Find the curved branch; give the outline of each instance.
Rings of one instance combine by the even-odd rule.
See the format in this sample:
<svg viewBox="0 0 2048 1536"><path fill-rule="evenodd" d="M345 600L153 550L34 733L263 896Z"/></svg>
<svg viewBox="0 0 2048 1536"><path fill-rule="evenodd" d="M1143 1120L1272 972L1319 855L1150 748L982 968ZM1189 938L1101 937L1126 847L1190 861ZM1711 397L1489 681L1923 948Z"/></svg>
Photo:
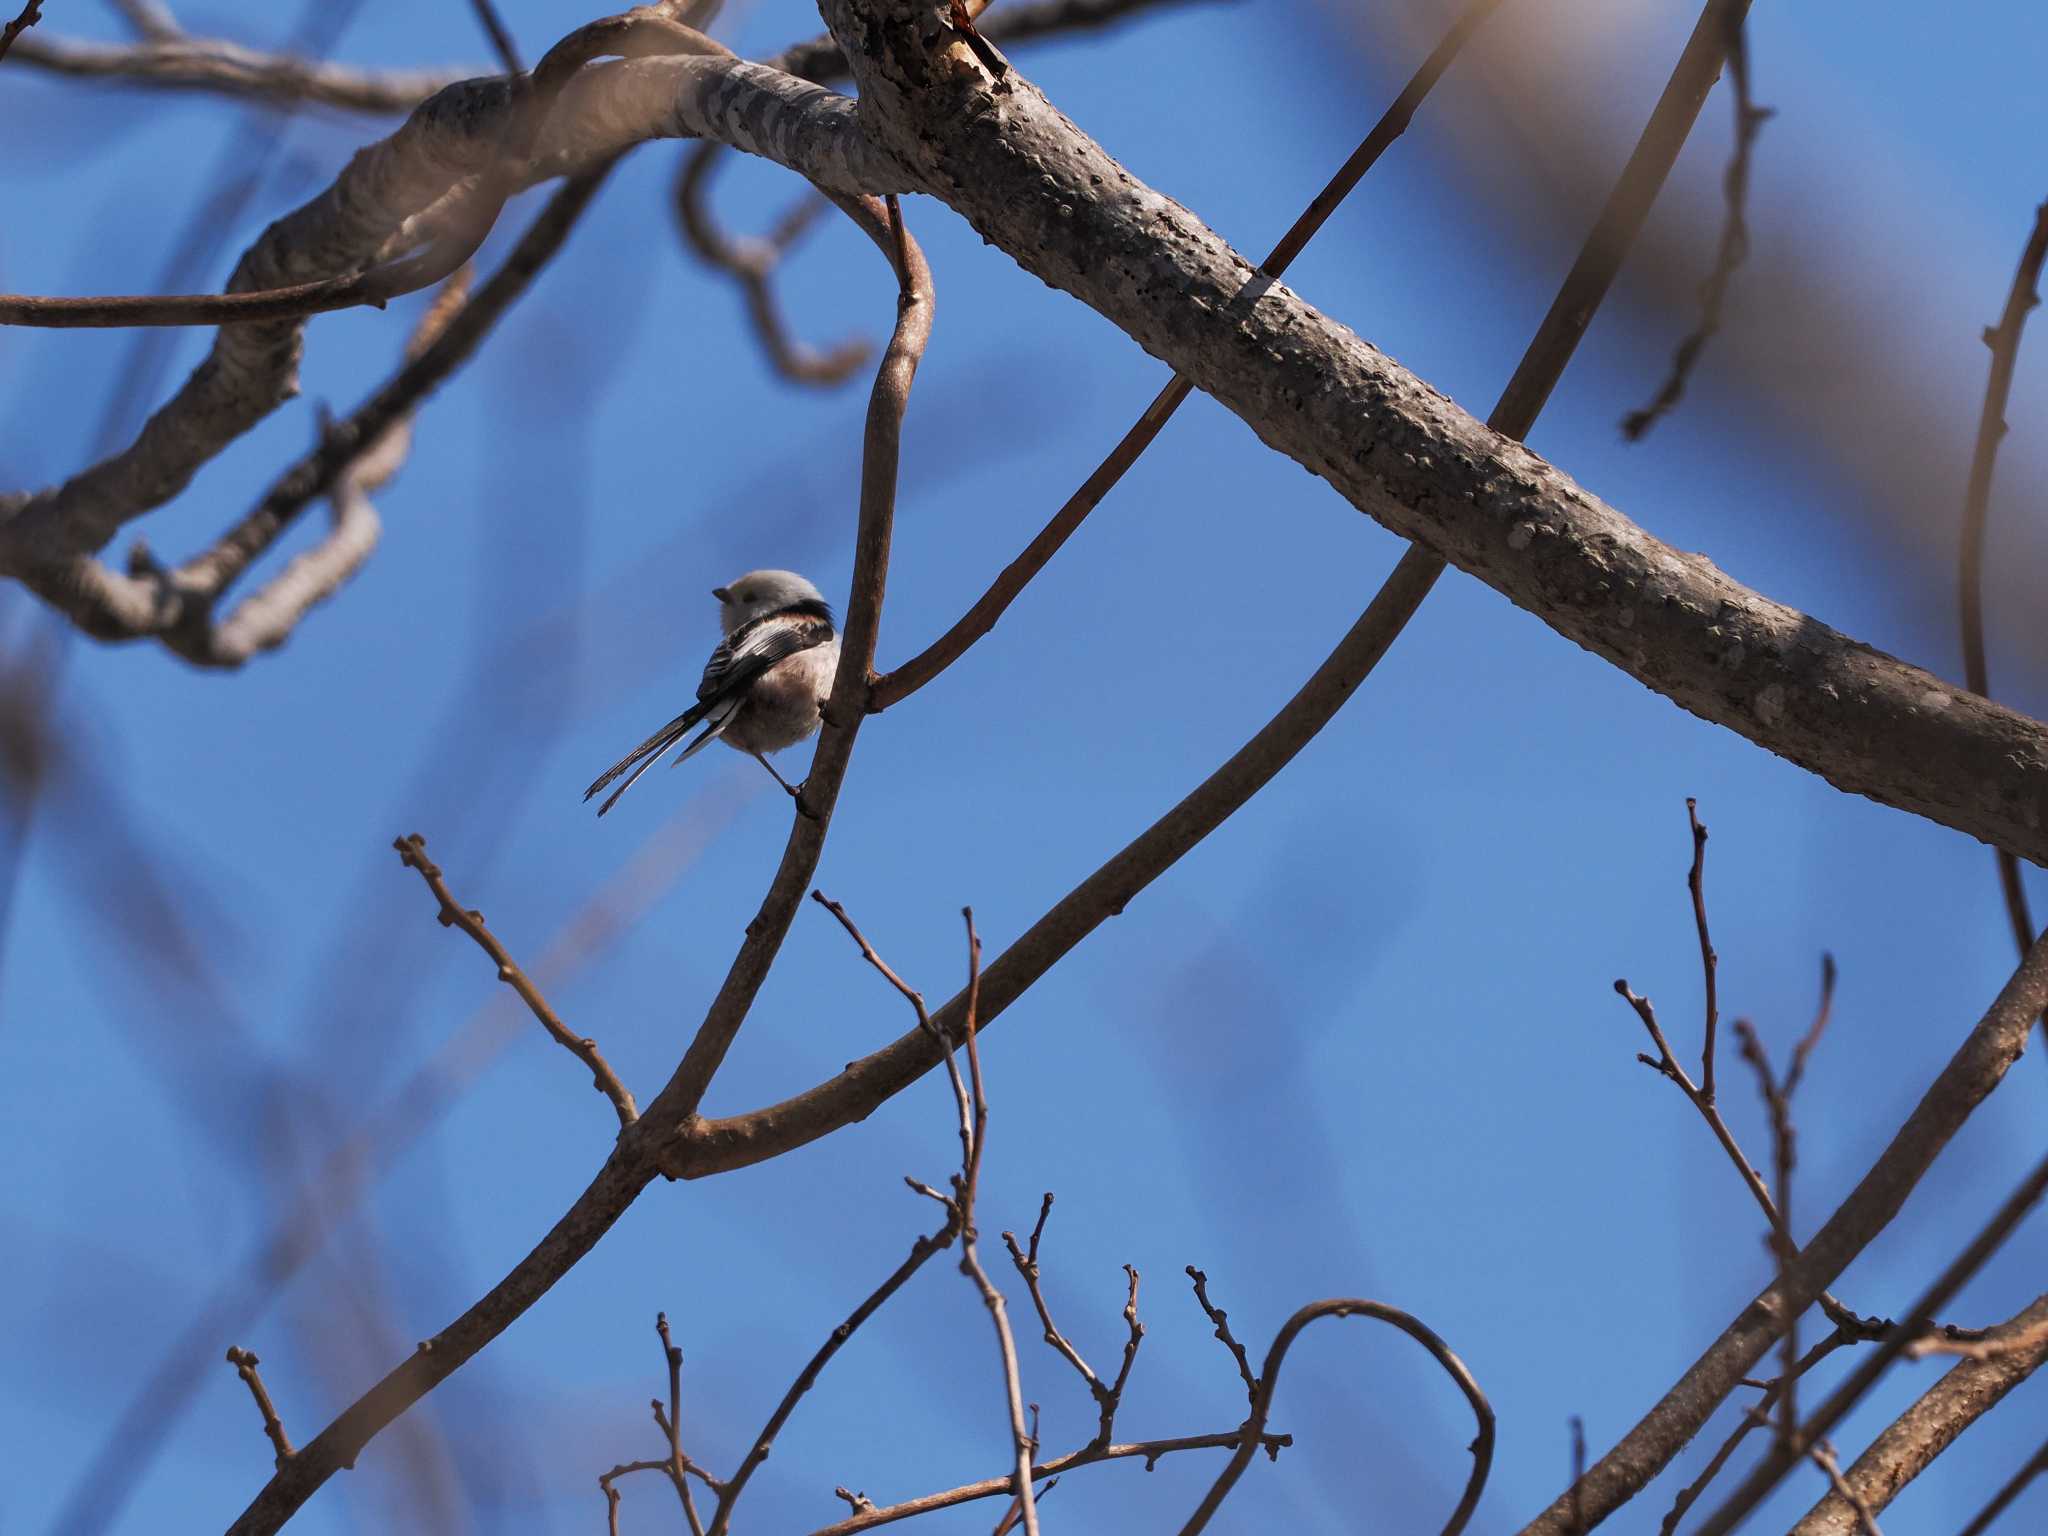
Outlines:
<svg viewBox="0 0 2048 1536"><path fill-rule="evenodd" d="M361 70L322 61L260 52L222 39L168 38L125 44L108 44L64 37L33 34L22 39L11 56L17 61L60 75L176 91L192 91L273 103L307 103L372 114L404 113L435 92L467 76L457 71Z"/></svg>
<svg viewBox="0 0 2048 1536"><path fill-rule="evenodd" d="M345 1410L276 1474L230 1528L230 1536L276 1532L334 1473L348 1466L381 1430L494 1339L588 1253L653 1179L666 1130L689 1118L743 1021L814 868L860 722L886 581L900 428L911 380L931 327L930 273L920 252L874 201L843 205L899 267L897 328L877 376L863 452L860 521L841 660L820 741L781 865L736 960L677 1070L637 1120L625 1128L592 1182L537 1246L480 1300Z"/></svg>
<svg viewBox="0 0 2048 1536"><path fill-rule="evenodd" d="M1494 1413L1467 1367L1438 1335L1406 1311L1363 1298L1332 1298L1302 1306L1279 1330L1263 1363L1250 1413L1235 1454L1181 1531L1181 1536L1197 1536L1226 1498L1256 1452L1269 1415L1280 1369L1293 1342L1310 1324L1324 1317L1363 1317L1391 1325L1421 1343L1464 1394L1475 1415L1478 1432L1470 1447L1474 1464L1459 1502L1443 1528L1443 1536L1457 1536L1469 1521L1487 1480L1494 1447L1495 1428Z"/></svg>

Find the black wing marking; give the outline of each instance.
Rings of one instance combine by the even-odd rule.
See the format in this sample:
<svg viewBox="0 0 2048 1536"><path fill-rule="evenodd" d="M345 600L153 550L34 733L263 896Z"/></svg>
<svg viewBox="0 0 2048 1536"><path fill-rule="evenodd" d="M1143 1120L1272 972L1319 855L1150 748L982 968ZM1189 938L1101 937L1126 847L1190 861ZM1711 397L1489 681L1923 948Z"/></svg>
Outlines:
<svg viewBox="0 0 2048 1536"><path fill-rule="evenodd" d="M611 767L585 791L585 802L629 771L626 782L606 800L597 813L602 816L647 768L699 723L710 721L710 728L691 745L686 757L725 729L754 680L783 659L829 641L834 631L828 621L770 624L771 615L738 629L716 647L707 663L698 690L698 704L666 724Z"/></svg>

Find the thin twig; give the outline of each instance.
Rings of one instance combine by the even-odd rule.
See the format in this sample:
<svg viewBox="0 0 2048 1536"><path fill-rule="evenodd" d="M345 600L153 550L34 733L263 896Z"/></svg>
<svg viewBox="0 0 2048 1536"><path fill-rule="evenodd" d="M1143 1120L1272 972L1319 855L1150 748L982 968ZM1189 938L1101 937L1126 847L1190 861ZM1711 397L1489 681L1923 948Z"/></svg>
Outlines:
<svg viewBox="0 0 2048 1536"><path fill-rule="evenodd" d="M1847 1503L1855 1514L1863 1536L1882 1536L1874 1515L1866 1503L1856 1492L1842 1475L1832 1444L1825 1439L1814 1445L1808 1453L1811 1460L1824 1472L1837 1495Z"/></svg>
<svg viewBox="0 0 2048 1536"><path fill-rule="evenodd" d="M1582 1483L1586 1464L1586 1442L1583 1418L1575 1414L1570 1417L1571 1460L1571 1485L1576 1491ZM1575 1518L1571 1536L1587 1536L1582 1503L1575 1506Z"/></svg>
<svg viewBox="0 0 2048 1536"><path fill-rule="evenodd" d="M1709 830L1698 819L1696 799L1688 797L1685 802L1691 832L1693 852L1687 883L1692 902L1701 957L1704 986L1704 1021L1700 1089L1702 1097L1709 1105L1715 1101L1715 1066L1717 1047L1718 1006L1717 985L1718 956L1710 940L1703 882L1704 859Z"/></svg>
<svg viewBox="0 0 2048 1536"><path fill-rule="evenodd" d="M281 1467L296 1454L257 1368L260 1362L255 1354L231 1345L226 1352L226 1360L236 1367L237 1373L250 1391L262 1417L264 1431L274 1449L274 1464Z"/></svg>
<svg viewBox="0 0 2048 1536"><path fill-rule="evenodd" d="M830 387L841 383L859 369L871 351L866 342L854 337L819 351L795 337L776 298L773 277L782 260L827 204L815 191L803 196L764 239L728 236L709 209L708 192L711 173L725 158L725 145L708 138L689 148L678 175L672 201L677 223L688 245L705 264L732 277L740 286L749 318L772 366L779 375L800 383Z"/></svg>
<svg viewBox="0 0 2048 1536"><path fill-rule="evenodd" d="M426 856L424 837L414 834L396 839L393 845L405 866L417 870L440 906L437 917L440 924L459 928L495 963L500 980L511 986L551 1037L579 1060L592 1072L594 1085L612 1103L622 1128L632 1125L638 1116L634 1100L593 1041L570 1030L488 927L479 911L463 908L450 893L441 869Z"/></svg>
<svg viewBox="0 0 2048 1536"><path fill-rule="evenodd" d="M1961 1340L1937 1336L1917 1338L1908 1344L1904 1351L1906 1358L1915 1360L1937 1355L1957 1357L1974 1362L1984 1362L2033 1351L2048 1342L2048 1318L2017 1332L1972 1340Z"/></svg>
<svg viewBox="0 0 2048 1536"><path fill-rule="evenodd" d="M1303 1306L1281 1327L1268 1351L1257 1380L1258 1387L1235 1454L1181 1531L1180 1536L1197 1536L1224 1501L1259 1448L1259 1438L1267 1422L1282 1363L1297 1336L1312 1323L1324 1317L1360 1317L1389 1324L1419 1342L1465 1395L1479 1428L1470 1450L1474 1461L1461 1499L1442 1529L1442 1536L1458 1536L1470 1519L1487 1480L1494 1448L1495 1428L1494 1413L1467 1367L1439 1336L1406 1311L1362 1298L1332 1298Z"/></svg>
<svg viewBox="0 0 2048 1536"><path fill-rule="evenodd" d="M1680 1521L1722 1469L1751 1431L1769 1423L1771 1411L1787 1380L1782 1377L1766 1385L1762 1396L1744 1412L1740 1421L1696 1478L1681 1491L1660 1524L1659 1536L1674 1536ZM1803 1376L1828 1355L1852 1342L1854 1336L1838 1326L1835 1331L1815 1345L1796 1365L1791 1379ZM1573 1488L1575 1495L1584 1483L1582 1477L1574 1480Z"/></svg>
<svg viewBox="0 0 2048 1536"><path fill-rule="evenodd" d="M2042 1448L2013 1475L1957 1536L1982 1536L2034 1479L2048 1473L2048 1442L2044 1442Z"/></svg>
<svg viewBox="0 0 2048 1536"><path fill-rule="evenodd" d="M1087 1466L1123 1459L1138 1459L1149 1469L1166 1456L1197 1450L1235 1449L1240 1441L1240 1429L1208 1434L1088 1447L1036 1464L1031 1471L1034 1479L1045 1480ZM999 1475L880 1508L871 1506L840 1521L811 1532L809 1536L850 1536L876 1527L982 1499L1014 1494L1016 1475L1013 1468ZM1293 1443L1292 1435L1266 1433L1260 1437L1259 1448L1274 1458Z"/></svg>
<svg viewBox="0 0 2048 1536"><path fill-rule="evenodd" d="M1791 1234L1791 1192L1796 1163L1796 1128L1792 1118L1789 1093L1779 1084L1753 1026L1746 1019L1737 1019L1733 1026L1738 1038L1740 1056L1753 1068L1768 1117L1773 1148L1776 1216L1770 1235L1770 1246L1776 1260L1781 1288L1798 1251ZM1796 1398L1799 1316L1789 1315L1780 1340L1781 1364L1778 1423L1779 1444L1789 1446L1799 1424Z"/></svg>
<svg viewBox="0 0 2048 1536"><path fill-rule="evenodd" d="M18 35L41 20L41 0L29 0L15 18L0 28L0 59L4 59Z"/></svg>
<svg viewBox="0 0 2048 1536"><path fill-rule="evenodd" d="M1787 1446L1773 1446L1739 1488L1701 1526L1695 1536L1728 1536L1808 1449L1828 1435L1871 1388L1912 1340L1933 1331L1933 1318L2000 1247L2048 1189L2048 1156L2043 1157L1969 1244L1944 1270L1908 1313L1906 1324L1866 1355L1858 1367L1798 1429Z"/></svg>
<svg viewBox="0 0 2048 1536"><path fill-rule="evenodd" d="M479 23L508 75L518 76L525 71L516 43L497 10L494 0L471 0L471 5Z"/></svg>
<svg viewBox="0 0 2048 1536"><path fill-rule="evenodd" d="M2040 303L2038 289L2044 264L2048 260L2048 200L2039 205L1998 325L1982 332L1992 356L1963 506L1959 556L1959 611L1967 688L1980 695L1990 697L1983 614L1982 571L1990 493L1998 449L2008 428L2005 417L2026 317ZM2023 955L2036 935L2017 858L2001 849L1996 853L2000 882L2015 940ZM2043 1031L2048 1031L2048 1015L2044 1015Z"/></svg>
<svg viewBox="0 0 2048 1536"><path fill-rule="evenodd" d="M1259 1379L1253 1375L1246 1349L1234 1336L1228 1326L1228 1314L1210 1301L1207 1292L1207 1275L1191 1264L1184 1269L1192 1282L1195 1298L1213 1326L1214 1336L1222 1342L1233 1358L1251 1404L1256 1407L1259 1391Z"/></svg>
<svg viewBox="0 0 2048 1536"><path fill-rule="evenodd" d="M933 1256L952 1244L962 1227L959 1211L953 1209L938 1229L918 1238L901 1264L835 1328L793 1381L731 1477L717 1488L718 1498L705 1536L727 1536L735 1503L762 1462L768 1457L775 1441L804 1395L812 1388L825 1367L849 1338Z"/></svg>
<svg viewBox="0 0 2048 1536"><path fill-rule="evenodd" d="M1621 425L1628 441L1640 441L1657 421L1678 405L1699 355L1719 329L1728 287L1750 251L1746 207L1753 143L1764 122L1773 115L1773 109L1754 106L1751 101L1743 7L1730 8L1726 14L1728 71L1734 95L1735 140L1723 180L1726 209L1714 266L1700 288L1701 316L1697 327L1678 344L1668 376L1648 406L1629 413Z"/></svg>
<svg viewBox="0 0 2048 1536"><path fill-rule="evenodd" d="M956 1184L962 1252L961 1269L980 1293L997 1337L1016 1461L1013 1487L1025 1536L1039 1536L1033 1481L1033 1438L1026 1424L1019 1366L1004 1299L979 1260L974 1215L980 1169L984 1153L988 1108L978 1049L978 1015L981 945L970 908L963 908L969 955L969 975L966 1012L963 1026L972 1096L974 1135L965 1171Z"/></svg>

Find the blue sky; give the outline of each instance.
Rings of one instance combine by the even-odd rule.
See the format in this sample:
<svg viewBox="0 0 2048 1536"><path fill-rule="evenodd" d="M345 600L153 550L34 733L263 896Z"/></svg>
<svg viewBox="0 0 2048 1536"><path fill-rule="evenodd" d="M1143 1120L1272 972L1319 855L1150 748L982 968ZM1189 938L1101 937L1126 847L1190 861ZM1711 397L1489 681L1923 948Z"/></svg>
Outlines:
<svg viewBox="0 0 2048 1536"><path fill-rule="evenodd" d="M635 153L533 294L421 420L376 556L342 597L238 676L200 675L151 648L70 647L58 712L72 764L34 822L0 966L0 1213L14 1257L0 1283L0 1525L50 1530L140 1376L268 1235L295 1180L488 1008L506 1044L268 1310L206 1345L250 1347L300 1440L496 1280L580 1190L610 1141L611 1112L432 911L389 840L419 830L463 898L529 961L653 840L675 878L552 997L645 1098L674 1065L781 850L788 811L756 768L724 753L650 776L600 825L578 799L590 777L688 697L715 631L708 587L754 565L796 566L844 601L864 386L807 391L770 375L732 290L681 252L666 208L676 145ZM1572 1414L1598 1454L1629 1427L1770 1273L1757 1216L1702 1124L1633 1054L1646 1043L1610 983L1627 975L1692 1050L1699 1004L1683 797L1701 801L1723 1004L1784 1051L1809 1019L1824 949L1842 965L1835 1019L1803 1091L1795 1224L1807 1234L1864 1170L2013 963L1987 849L1829 786L1669 704L1454 572L1340 718L1273 786L1070 957L989 1032L988 1257L1057 1190L1044 1267L1057 1318L1099 1368L1115 1360L1125 1262L1141 1268L1147 1336L1118 1427L1130 1439L1233 1427L1242 1393L1185 1287L1195 1263L1256 1353L1301 1301L1361 1293L1416 1311L1463 1355L1501 1415L1500 1454L1475 1530L1513 1530L1564 1486ZM1757 150L1753 261L1687 403L1642 446L1614 427L1655 385L1711 241L1729 114L1717 93L1631 268L1530 441L1656 534L1848 632L1956 677L1950 554L1985 352L2042 181L2044 16L1995 3L1958 22L1886 2L1856 16L1760 7L1750 34L1758 98L1778 108ZM986 641L935 684L864 729L818 877L903 975L940 997L962 977L958 907L973 903L991 955L1240 744L1335 644L1400 545L1199 396ZM780 1163L648 1194L586 1263L300 1515L297 1530L597 1530L596 1472L660 1448L644 1406L663 1376L651 1320L666 1308L686 1353L685 1437L701 1460L729 1468L802 1360L929 1223L900 1178L940 1179L956 1152L937 1080ZM1681 7L1511 3L1288 280L1482 416L1524 345L1691 23ZM1105 322L1025 275L937 204L906 205L936 270L939 320L909 420L882 663L903 659L954 619L1124 431L1167 374ZM1015 57L1085 129L1256 257L1399 88L1435 23L1297 4L1199 4ZM242 121L216 102L71 86L0 63L0 287L38 293L144 290ZM740 1508L754 1529L803 1531L837 1517L834 1483L892 1500L1000 1470L1004 1419L985 1318L944 1260L858 1335L806 1402ZM1463 1480L1464 1407L1404 1340L1327 1323L1291 1361L1275 1420L1298 1444L1251 1473L1212 1530L1434 1530ZM707 1104L732 1113L807 1086L906 1026L906 1011L824 914L807 908ZM1837 1292L1864 1311L1899 1312L2038 1154L2043 1067L2023 1060ZM168 554L212 538L310 441L314 400L350 406L392 367L413 308L313 321L304 392L137 529ZM8 486L41 486L87 462L130 341L114 332L0 334L0 456ZM1992 515L1993 679L2012 703L2048 712L2039 591L2048 335L2023 356ZM253 1409L225 1364L211 1367L114 1530L224 1526L269 1472ZM2040 1386L2025 1386L1902 1496L1903 1528L1954 1529L2038 1444ZM823 225L783 271L782 296L804 337L886 334L889 278L857 236ZM1048 1531L1177 1526L1221 1458L1078 1472L1046 1502ZM359 64L476 64L488 56L467 7L367 3L335 52ZM235 251L384 128L309 112L225 248ZM2037 1219L1956 1304L1964 1321L2005 1318L2037 1294L2048 1245ZM1058 1449L1093 1431L1086 1392L1023 1327L1026 1388ZM798 190L771 168L731 163L718 202L737 228L762 228ZM153 885L202 944L181 962L125 941ZM807 6L762 0L725 28L745 52L815 31ZM1735 1419L1732 1405L1615 1529L1648 1529ZM1906 1366L1836 1438L1850 1456L1938 1370ZM265 7L186 9L191 30L275 44L289 25ZM531 57L586 14L517 0L503 9ZM1729 1062L1722 1097L1754 1159L1768 1150L1747 1078ZM627 1530L673 1529L666 1490L627 1483ZM1518 76L1580 110L1547 120L1495 93ZM1782 1529L1819 1491L1802 1477L1757 1522ZM108 35L100 8L70 4L42 26ZM986 1505L925 1526L986 1530ZM2038 1486L2007 1524L2048 1513ZM486 263L537 204L514 207Z"/></svg>

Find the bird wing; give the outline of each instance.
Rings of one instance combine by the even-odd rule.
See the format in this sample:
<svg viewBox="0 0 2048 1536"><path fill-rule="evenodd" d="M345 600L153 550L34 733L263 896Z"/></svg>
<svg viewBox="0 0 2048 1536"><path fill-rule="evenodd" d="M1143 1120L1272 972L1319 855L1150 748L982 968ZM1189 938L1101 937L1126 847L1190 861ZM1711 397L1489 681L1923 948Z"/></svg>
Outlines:
<svg viewBox="0 0 2048 1536"><path fill-rule="evenodd" d="M644 771L694 727L708 720L709 726L683 755L689 756L723 731L744 700L747 689L763 673L783 659L829 641L833 632L830 622L770 623L763 619L743 627L721 641L708 660L698 690L698 702L654 733L592 783L584 797L586 802L622 775L630 775L598 810L601 817Z"/></svg>
<svg viewBox="0 0 2048 1536"><path fill-rule="evenodd" d="M834 631L830 621L775 622L777 615L768 615L740 628L720 642L707 662L698 689L699 707L720 697L743 692L760 675L785 658L830 641Z"/></svg>

